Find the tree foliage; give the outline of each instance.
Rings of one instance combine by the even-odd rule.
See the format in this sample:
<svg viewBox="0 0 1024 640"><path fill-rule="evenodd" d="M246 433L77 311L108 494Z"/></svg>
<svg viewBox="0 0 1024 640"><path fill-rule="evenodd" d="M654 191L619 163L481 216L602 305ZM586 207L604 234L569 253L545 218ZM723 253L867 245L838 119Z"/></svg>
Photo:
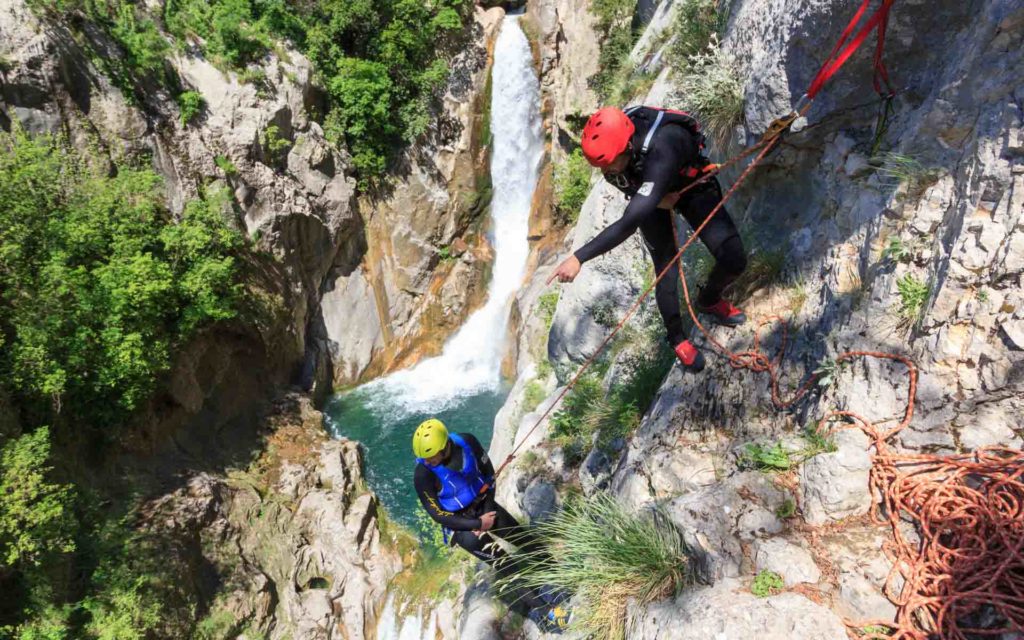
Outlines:
<svg viewBox="0 0 1024 640"><path fill-rule="evenodd" d="M16 402L40 413L60 414L63 406L71 406L75 419L98 424L123 418L152 392L158 375L168 367L172 348L209 323L233 317L238 299L236 252L242 245L242 236L228 227L220 214L226 200L217 194L190 203L176 224L163 206L160 179L150 170L119 168L111 177L48 137L32 138L16 128L11 134L0 134L0 239L0 325L8 341L0 357L0 368Z"/></svg>
<svg viewBox="0 0 1024 640"><path fill-rule="evenodd" d="M145 639L168 626L167 603L185 602L168 557L137 532L133 501L121 495L112 501L89 489L68 444L86 429L110 437L148 399L169 365L174 349L208 326L235 317L242 301L240 263L245 240L226 223L227 193L212 193L188 203L177 221L164 206L162 183L153 171L109 164L94 154L72 150L60 138L29 136L15 124L12 133L0 133L0 354L0 396L6 421L0 436L0 640ZM9 411L24 430L6 424ZM186 637L174 632L160 637Z"/></svg>
<svg viewBox="0 0 1024 640"><path fill-rule="evenodd" d="M22 568L28 565L37 565L47 554L68 552L74 549L72 537L74 522L72 511L73 494L69 486L52 482L49 477L51 472L49 428L43 427L9 441L0 448L0 555L0 570Z"/></svg>

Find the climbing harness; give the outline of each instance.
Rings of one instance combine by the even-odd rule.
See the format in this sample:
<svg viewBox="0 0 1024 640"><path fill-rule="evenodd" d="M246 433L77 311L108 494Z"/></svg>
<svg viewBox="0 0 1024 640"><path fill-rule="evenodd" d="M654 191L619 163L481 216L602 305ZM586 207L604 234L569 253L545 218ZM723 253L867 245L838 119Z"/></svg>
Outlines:
<svg viewBox="0 0 1024 640"><path fill-rule="evenodd" d="M861 428L875 449L870 476L870 489L881 498L881 505L874 501L870 511L872 522L890 527L893 538L883 548L894 564L886 582L886 594L898 607L895 621L846 621L851 638L914 640L968 640L968 634L995 635L1024 632L1024 452L1002 448L984 448L969 454L949 456L898 454L889 449L888 441L912 422L918 373L911 359L897 354L871 351L849 351L836 356L836 363L869 358L904 364L908 373L907 404L902 421L889 431L852 411L832 410L817 425L822 434L834 419L850 421L843 428ZM887 102L883 109L890 109L892 90L882 57L889 14L894 0L884 0L859 31L850 39L872 2L864 0L827 59L791 113L772 123L761 140L698 178L679 193L684 193L751 155L757 154L705 219L641 295L504 460L495 473L496 478L621 329L758 164L779 144L784 133L806 114L818 93L875 29L879 35L874 56L874 88ZM769 374L773 406L784 410L805 396L823 374L815 372L786 400L779 390L779 370L789 338L786 323L779 315L764 319L755 330L752 349L733 353L717 341L700 322L693 306L682 269L678 270L688 311L696 327L734 368ZM760 328L775 321L782 323L781 342L776 358L771 358L761 350ZM984 614L986 608L1006 621L1006 629L988 629L980 622L974 629L961 621ZM917 539L906 534L904 519L913 523ZM876 136L883 135L889 112L876 128ZM886 632L864 630L869 624L885 628ZM672 225L678 247L678 231Z"/></svg>

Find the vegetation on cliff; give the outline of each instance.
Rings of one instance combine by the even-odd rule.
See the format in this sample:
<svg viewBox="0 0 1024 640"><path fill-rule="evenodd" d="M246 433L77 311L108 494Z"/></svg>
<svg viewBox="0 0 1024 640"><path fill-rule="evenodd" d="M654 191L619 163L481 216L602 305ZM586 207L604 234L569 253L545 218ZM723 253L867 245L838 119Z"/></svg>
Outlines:
<svg viewBox="0 0 1024 640"><path fill-rule="evenodd" d="M79 638L142 638L161 623L161 609L177 604L163 595L161 586L173 584L155 548L134 533L131 496L113 497L92 482L94 461L117 440L132 415L150 398L176 349L205 328L235 317L241 309L243 237L225 222L226 199L214 191L189 203L177 221L164 206L161 181L152 171L129 166L111 166L92 153L72 151L62 140L43 136L32 138L16 127L11 133L0 133L0 338L0 453L3 461L0 490L0 638L38 639Z"/></svg>
<svg viewBox="0 0 1024 640"><path fill-rule="evenodd" d="M311 58L316 74L329 97L327 113L313 114L323 120L325 132L334 142L347 144L363 183L382 176L396 150L425 132L430 120L431 106L448 77L448 60L459 50L474 7L470 0L358 0L354 1L326 0L299 3L271 0L167 0L159 14L145 5L124 0L88 0L84 2L31 0L34 7L80 28L87 21L101 28L120 47L123 58L100 55L96 46L96 61L129 95L142 92L146 84L155 81L178 93L187 92L165 58L177 49L203 55L221 68L236 71L240 79L264 86L266 78L260 64L272 52L287 56L280 45L286 42Z"/></svg>

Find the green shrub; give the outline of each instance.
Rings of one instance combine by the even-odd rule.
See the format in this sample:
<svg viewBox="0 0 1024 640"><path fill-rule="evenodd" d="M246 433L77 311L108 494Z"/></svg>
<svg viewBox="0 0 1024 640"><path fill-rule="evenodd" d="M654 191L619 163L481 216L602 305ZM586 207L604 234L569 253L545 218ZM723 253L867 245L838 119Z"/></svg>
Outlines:
<svg viewBox="0 0 1024 640"><path fill-rule="evenodd" d="M673 65L680 69L684 69L689 65L690 57L699 54L707 49L713 35L719 35L724 26L725 14L720 14L717 9L718 2L714 0L684 0L677 12L672 28L675 38L668 53Z"/></svg>
<svg viewBox="0 0 1024 640"><path fill-rule="evenodd" d="M751 587L751 592L757 597L762 598L777 594L782 591L785 585L782 578L779 574L766 570L762 570L755 578Z"/></svg>
<svg viewBox="0 0 1024 640"><path fill-rule="evenodd" d="M731 286L731 298L738 300L746 299L756 291L764 288L781 280L783 275L787 260L786 254L778 250L757 249L749 255L747 268Z"/></svg>
<svg viewBox="0 0 1024 640"><path fill-rule="evenodd" d="M829 359L822 362L817 369L814 370L813 374L819 377L817 381L818 386L826 387L831 386L838 381L838 377L848 364L847 361L838 361Z"/></svg>
<svg viewBox="0 0 1024 640"><path fill-rule="evenodd" d="M270 124L264 130L260 137L260 143L267 163L272 166L279 167L284 163L287 153L291 146L291 141L281 135L280 128L275 124Z"/></svg>
<svg viewBox="0 0 1024 640"><path fill-rule="evenodd" d="M556 220L562 224L567 225L575 224L578 218L580 210L589 193L592 169L580 149L575 149L562 163L556 164L554 169L555 195L555 208Z"/></svg>
<svg viewBox="0 0 1024 640"><path fill-rule="evenodd" d="M804 430L803 438L807 441L807 446L794 450L788 450L779 441L770 446L753 443L746 444L740 456L740 463L742 467L767 471L788 471L810 458L822 453L837 451L834 442L830 439L818 433L812 426Z"/></svg>
<svg viewBox="0 0 1024 640"><path fill-rule="evenodd" d="M938 180L939 176L938 170L924 166L921 162L912 156L891 152L887 152L872 158L870 162L877 167L877 171L890 186L905 185L908 197L915 198L920 197L927 188Z"/></svg>
<svg viewBox="0 0 1024 640"><path fill-rule="evenodd" d="M908 260L912 257L912 252L909 246L898 236L893 236L889 241L882 253L882 259L890 259L896 262L904 262Z"/></svg>
<svg viewBox="0 0 1024 640"><path fill-rule="evenodd" d="M438 247L436 251L440 261L443 264L449 264L457 258L452 254L450 245L443 245Z"/></svg>
<svg viewBox="0 0 1024 640"><path fill-rule="evenodd" d="M542 383L538 380L532 380L527 385L524 391L523 407L523 411L527 413L534 411L544 400L548 395Z"/></svg>
<svg viewBox="0 0 1024 640"><path fill-rule="evenodd" d="M256 66L284 41L305 53L313 63L319 81L328 91L330 99L324 124L331 141L349 146L363 188L382 177L388 162L405 143L425 133L436 100L448 76L448 60L459 51L474 7L470 0L376 0L287 2L283 0L168 0L163 4L162 23L180 48L195 46L221 69L237 71L242 82L251 81L265 91L266 78ZM66 17L70 26L81 29L82 15L116 39L126 53L123 60L94 52L94 57L120 85L131 93L139 78L153 78L170 85L162 70L170 45L158 29L145 4L120 0L89 0L83 5L65 0L54 2L32 0L35 10Z"/></svg>
<svg viewBox="0 0 1024 640"><path fill-rule="evenodd" d="M241 235L227 227L221 215L223 194L188 203L180 222L174 224L163 205L160 179L151 171L121 167L114 177L91 169L87 160L67 150L57 141L44 137L32 139L16 128L11 134L0 133L0 223L0 324L9 342L0 354L0 367L14 400L40 422L48 422L66 406L78 421L97 425L120 420L147 398L170 361L172 349L205 325L234 316L239 291L235 253L244 245Z"/></svg>
<svg viewBox="0 0 1024 640"><path fill-rule="evenodd" d="M543 320L547 329L550 330L556 311L559 298L559 293L557 289L546 292L538 298L536 311Z"/></svg>
<svg viewBox="0 0 1024 640"><path fill-rule="evenodd" d="M622 86L628 79L633 71L629 58L629 54L638 36L631 25L635 3L628 0L596 0L591 3L590 10L597 19L596 27L601 41L598 63L599 71L587 81L604 102L620 102L616 99L623 91Z"/></svg>
<svg viewBox="0 0 1024 640"><path fill-rule="evenodd" d="M9 441L0 448L0 560L0 572L29 565L38 565L48 554L74 551L73 491L69 486L48 481L52 471L50 452L49 428L42 427Z"/></svg>
<svg viewBox="0 0 1024 640"><path fill-rule="evenodd" d="M921 318L924 310L924 306L930 294L930 289L928 284L917 279L910 272L897 281L897 287L900 298L898 316L905 324L912 325L916 324Z"/></svg>
<svg viewBox="0 0 1024 640"><path fill-rule="evenodd" d="M502 591L524 587L558 589L575 595L572 627L586 636L616 640L623 638L627 603L631 601L641 607L649 603L678 593L693 580L691 553L669 520L661 513L634 514L627 512L608 495L600 494L589 499L577 498L568 500L564 508L550 519L535 526L538 537L545 547L533 552L514 555L513 560L521 568L516 573L498 580L496 586Z"/></svg>
<svg viewBox="0 0 1024 640"><path fill-rule="evenodd" d="M763 470L786 471L793 467L796 463L780 442L768 447L754 443L747 443L740 458L745 467Z"/></svg>
<svg viewBox="0 0 1024 640"><path fill-rule="evenodd" d="M238 174L238 169L230 159L221 155L217 155L214 160L217 167L221 169L227 177L232 177Z"/></svg>
<svg viewBox="0 0 1024 640"><path fill-rule="evenodd" d="M616 439L630 434L639 426L641 414L635 402L629 399L628 395L618 390L606 394L597 375L586 375L580 379L565 397L560 408L551 418L552 438L566 449L567 460L572 464L577 464L583 459L595 438L598 449L604 449Z"/></svg>
<svg viewBox="0 0 1024 640"><path fill-rule="evenodd" d="M200 113L205 105L205 101L200 93L195 91L186 91L178 95L177 99L180 111L180 120L183 127L192 122Z"/></svg>
<svg viewBox="0 0 1024 640"><path fill-rule="evenodd" d="M720 47L717 37L713 35L705 49L689 57L689 64L679 80L679 90L684 106L698 116L710 138L722 148L726 146L734 128L743 120L744 106L743 83L739 75L739 69L733 58Z"/></svg>

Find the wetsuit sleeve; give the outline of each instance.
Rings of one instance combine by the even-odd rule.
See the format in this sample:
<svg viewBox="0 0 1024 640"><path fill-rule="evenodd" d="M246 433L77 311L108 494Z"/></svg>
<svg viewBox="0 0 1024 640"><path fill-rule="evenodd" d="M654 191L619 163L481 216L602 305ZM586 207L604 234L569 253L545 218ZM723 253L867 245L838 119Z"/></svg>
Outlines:
<svg viewBox="0 0 1024 640"><path fill-rule="evenodd" d="M432 519L442 526L455 531L467 531L481 528L481 522L479 518L467 518L442 509L438 501L435 477L427 468L420 464L415 467L414 484L416 492L421 504Z"/></svg>
<svg viewBox="0 0 1024 640"><path fill-rule="evenodd" d="M479 441L474 435L467 433L461 433L460 435L469 445L479 464L481 472L486 476L494 476L494 466L487 453Z"/></svg>
<svg viewBox="0 0 1024 640"><path fill-rule="evenodd" d="M621 218L607 227L594 238L573 253L580 262L584 263L613 249L630 237L649 216L656 215L658 204L677 181L680 169L690 164L697 151L692 137L679 126L666 126L658 132L645 160L642 185L629 202Z"/></svg>

